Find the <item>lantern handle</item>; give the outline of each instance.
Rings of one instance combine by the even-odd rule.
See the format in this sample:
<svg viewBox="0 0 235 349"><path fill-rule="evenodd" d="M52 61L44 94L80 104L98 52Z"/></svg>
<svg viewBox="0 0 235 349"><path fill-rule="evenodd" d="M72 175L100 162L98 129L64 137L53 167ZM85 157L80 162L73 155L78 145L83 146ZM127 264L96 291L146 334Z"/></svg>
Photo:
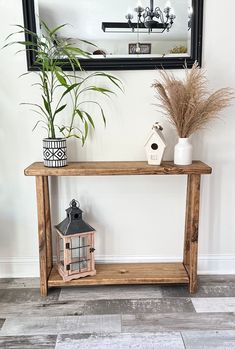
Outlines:
<svg viewBox="0 0 235 349"><path fill-rule="evenodd" d="M72 208L78 207L79 209L80 205L79 201L78 201L74 199L70 202L70 207L74 207Z"/></svg>

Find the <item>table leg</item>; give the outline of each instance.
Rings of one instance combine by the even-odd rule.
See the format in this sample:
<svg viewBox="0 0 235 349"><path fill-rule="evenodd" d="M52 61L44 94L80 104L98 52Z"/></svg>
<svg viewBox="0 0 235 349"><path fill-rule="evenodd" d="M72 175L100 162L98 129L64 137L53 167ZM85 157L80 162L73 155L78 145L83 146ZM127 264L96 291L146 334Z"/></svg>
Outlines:
<svg viewBox="0 0 235 349"><path fill-rule="evenodd" d="M44 194L45 202L44 200L45 210L45 221L46 237L46 241L47 261L47 276L49 277L50 274L53 266L53 262L52 245L52 235L51 224L50 205L49 187L48 184L48 177L44 175L43 180L44 190Z"/></svg>
<svg viewBox="0 0 235 349"><path fill-rule="evenodd" d="M45 209L45 195L44 180L43 176L36 176L36 187L37 201L38 223L38 230L39 248L39 252L40 274L40 284L41 296L47 296L48 289L47 276L47 249L46 232Z"/></svg>
<svg viewBox="0 0 235 349"><path fill-rule="evenodd" d="M196 293L198 285L197 282L197 275L198 253L198 238L199 216L200 194L200 182L201 176L193 174L192 175L188 175L187 192L186 212L185 227L184 255L184 259L183 262L189 276L189 289L190 293Z"/></svg>

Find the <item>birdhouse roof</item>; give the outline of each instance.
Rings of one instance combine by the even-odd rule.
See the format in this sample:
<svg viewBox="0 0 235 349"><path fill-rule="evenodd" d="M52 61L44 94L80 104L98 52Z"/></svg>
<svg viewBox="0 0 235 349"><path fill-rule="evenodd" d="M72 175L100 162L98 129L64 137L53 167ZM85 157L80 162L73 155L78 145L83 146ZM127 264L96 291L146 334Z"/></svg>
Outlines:
<svg viewBox="0 0 235 349"><path fill-rule="evenodd" d="M166 141L162 132L163 131L161 131L157 129L153 129L147 140L147 142L145 144L146 147L147 145L153 136L154 137L159 137L163 145L166 146Z"/></svg>

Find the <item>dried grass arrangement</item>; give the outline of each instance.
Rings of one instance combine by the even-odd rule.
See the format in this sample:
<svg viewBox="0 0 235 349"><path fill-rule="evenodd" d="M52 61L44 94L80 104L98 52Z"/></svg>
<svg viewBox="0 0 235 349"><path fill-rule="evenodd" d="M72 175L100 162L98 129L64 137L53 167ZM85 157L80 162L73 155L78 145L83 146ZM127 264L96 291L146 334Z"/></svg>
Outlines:
<svg viewBox="0 0 235 349"><path fill-rule="evenodd" d="M204 70L199 67L196 62L191 69L185 69L186 77L183 81L174 77L174 75L163 70L160 73L161 81L155 81L153 87L157 93L156 97L160 100L160 103L156 105L162 109L170 122L175 127L179 137L182 138L187 138L195 132L203 128L208 123L218 116L218 114L221 110L230 105L232 100L234 97L234 91L229 88L223 88L218 90L211 94L209 91L207 86L208 82Z"/></svg>

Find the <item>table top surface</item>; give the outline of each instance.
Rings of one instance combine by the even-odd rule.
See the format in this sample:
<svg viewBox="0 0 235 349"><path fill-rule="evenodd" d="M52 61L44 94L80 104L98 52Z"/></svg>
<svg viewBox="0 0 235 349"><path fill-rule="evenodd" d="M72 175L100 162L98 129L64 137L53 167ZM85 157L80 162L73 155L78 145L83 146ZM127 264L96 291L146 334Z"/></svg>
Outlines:
<svg viewBox="0 0 235 349"><path fill-rule="evenodd" d="M54 168L45 167L42 162L36 162L27 167L24 172L26 176L102 176L125 175L170 175L209 174L213 171L211 167L200 161L195 161L190 165L184 166L180 165L176 165L171 161L164 161L160 166L150 165L144 161L129 161L115 162L103 161L101 162L93 161L91 162L69 162L66 167Z"/></svg>

